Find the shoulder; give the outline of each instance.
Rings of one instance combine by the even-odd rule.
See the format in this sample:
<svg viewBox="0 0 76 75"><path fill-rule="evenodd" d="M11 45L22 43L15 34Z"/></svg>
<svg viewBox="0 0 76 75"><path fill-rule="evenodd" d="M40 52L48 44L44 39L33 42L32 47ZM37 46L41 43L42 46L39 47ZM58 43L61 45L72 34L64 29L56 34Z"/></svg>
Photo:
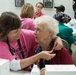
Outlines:
<svg viewBox="0 0 76 75"><path fill-rule="evenodd" d="M2 48L8 48L7 43L2 41L0 41L0 50L2 50Z"/></svg>
<svg viewBox="0 0 76 75"><path fill-rule="evenodd" d="M32 22L33 22L33 19L31 18L23 18L19 17L19 18L21 21L22 22L29 22L27 23Z"/></svg>
<svg viewBox="0 0 76 75"><path fill-rule="evenodd" d="M33 21L33 19L31 18L25 18L27 19L23 22L28 26L34 24Z"/></svg>
<svg viewBox="0 0 76 75"><path fill-rule="evenodd" d="M26 18L26 21L29 22L33 22L33 19L31 18Z"/></svg>
<svg viewBox="0 0 76 75"><path fill-rule="evenodd" d="M11 60L13 59L13 57L10 52L9 49L8 45L7 44L7 43L0 41L0 58Z"/></svg>
<svg viewBox="0 0 76 75"><path fill-rule="evenodd" d="M59 23L59 29L61 29L65 31L70 32L72 33L73 31L73 29L69 27L64 24Z"/></svg>
<svg viewBox="0 0 76 75"><path fill-rule="evenodd" d="M60 55L59 53L60 57L60 59L62 64L73 64L72 59L72 58L69 52L66 48L62 48L60 51Z"/></svg>
<svg viewBox="0 0 76 75"><path fill-rule="evenodd" d="M70 33L74 32L73 31L73 29L67 26L65 26L65 30Z"/></svg>
<svg viewBox="0 0 76 75"><path fill-rule="evenodd" d="M23 29L21 30L20 39L22 43L23 41L26 45L27 43L27 45L29 48L34 46L35 42L35 39L34 32L30 30Z"/></svg>
<svg viewBox="0 0 76 75"><path fill-rule="evenodd" d="M33 38L35 38L34 33L35 32L31 30L21 29L20 39L21 38L23 37L25 39L29 39L29 40Z"/></svg>
<svg viewBox="0 0 76 75"><path fill-rule="evenodd" d="M43 12L41 12L42 15L47 15Z"/></svg>
<svg viewBox="0 0 76 75"><path fill-rule="evenodd" d="M61 50L57 50L53 51L57 54L55 55L58 56L62 58L68 57L66 58L71 58L71 56L69 52L66 48L63 47Z"/></svg>
<svg viewBox="0 0 76 75"><path fill-rule="evenodd" d="M4 53L9 51L9 48L6 42L0 41L0 53L2 51Z"/></svg>
<svg viewBox="0 0 76 75"><path fill-rule="evenodd" d="M34 31L25 29L21 29L21 34L28 35L34 35Z"/></svg>

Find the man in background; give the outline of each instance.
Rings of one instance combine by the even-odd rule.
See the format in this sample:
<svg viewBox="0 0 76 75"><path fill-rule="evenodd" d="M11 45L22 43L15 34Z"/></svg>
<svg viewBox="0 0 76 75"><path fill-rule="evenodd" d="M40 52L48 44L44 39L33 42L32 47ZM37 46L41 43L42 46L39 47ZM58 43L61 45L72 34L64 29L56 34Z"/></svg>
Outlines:
<svg viewBox="0 0 76 75"><path fill-rule="evenodd" d="M64 12L65 11L65 7L62 5L58 6L53 7L56 8L56 13L60 12Z"/></svg>
<svg viewBox="0 0 76 75"><path fill-rule="evenodd" d="M71 17L63 12L65 11L65 7L63 5L55 6L54 8L56 9L56 14L53 16L55 19L58 19L64 21L64 23L68 23L71 20ZM61 17L59 18L59 17ZM61 18L61 19L60 19Z"/></svg>

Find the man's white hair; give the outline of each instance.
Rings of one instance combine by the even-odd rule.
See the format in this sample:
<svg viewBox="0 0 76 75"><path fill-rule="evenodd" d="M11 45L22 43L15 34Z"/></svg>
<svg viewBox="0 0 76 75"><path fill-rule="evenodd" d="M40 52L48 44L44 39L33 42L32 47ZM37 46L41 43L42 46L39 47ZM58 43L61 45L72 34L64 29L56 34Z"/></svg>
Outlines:
<svg viewBox="0 0 76 75"><path fill-rule="evenodd" d="M46 28L47 28L53 32L53 36L57 36L55 35L59 32L58 29L58 22L53 18L49 16L45 15L43 16L41 16L35 19L34 22L36 26L36 24L40 25L44 25L45 27Z"/></svg>

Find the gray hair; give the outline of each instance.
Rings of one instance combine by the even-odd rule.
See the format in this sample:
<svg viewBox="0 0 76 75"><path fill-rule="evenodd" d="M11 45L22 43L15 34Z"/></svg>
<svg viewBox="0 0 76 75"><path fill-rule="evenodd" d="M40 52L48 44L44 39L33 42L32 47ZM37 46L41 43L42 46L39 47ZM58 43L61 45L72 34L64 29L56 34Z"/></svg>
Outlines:
<svg viewBox="0 0 76 75"><path fill-rule="evenodd" d="M40 25L44 25L45 27L46 28L52 31L53 32L53 36L57 36L55 35L59 32L58 29L58 22L53 18L49 16L45 15L43 16L41 16L35 19L34 22L36 24Z"/></svg>

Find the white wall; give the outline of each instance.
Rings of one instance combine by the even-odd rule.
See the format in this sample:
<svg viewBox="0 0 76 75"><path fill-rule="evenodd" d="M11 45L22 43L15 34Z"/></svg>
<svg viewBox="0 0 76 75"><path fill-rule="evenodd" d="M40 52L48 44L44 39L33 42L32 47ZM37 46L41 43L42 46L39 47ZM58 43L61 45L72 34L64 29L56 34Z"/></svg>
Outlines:
<svg viewBox="0 0 76 75"><path fill-rule="evenodd" d="M5 11L9 10L9 2L8 4L9 0L0 0L0 14L4 11Z"/></svg>
<svg viewBox="0 0 76 75"><path fill-rule="evenodd" d="M15 7L15 0L0 0L0 13L2 13L4 11L10 11L14 12L19 15L20 13L20 11L21 7ZM53 6L54 4L54 6L59 5L61 4L65 6L66 9L65 12L66 13L68 14L73 18L74 15L72 7L72 0L54 0ZM43 11L47 14L51 16L53 16L55 13L55 8L44 8ZM43 0L25 0L25 3L31 3L34 7L36 3L39 2L43 2Z"/></svg>

